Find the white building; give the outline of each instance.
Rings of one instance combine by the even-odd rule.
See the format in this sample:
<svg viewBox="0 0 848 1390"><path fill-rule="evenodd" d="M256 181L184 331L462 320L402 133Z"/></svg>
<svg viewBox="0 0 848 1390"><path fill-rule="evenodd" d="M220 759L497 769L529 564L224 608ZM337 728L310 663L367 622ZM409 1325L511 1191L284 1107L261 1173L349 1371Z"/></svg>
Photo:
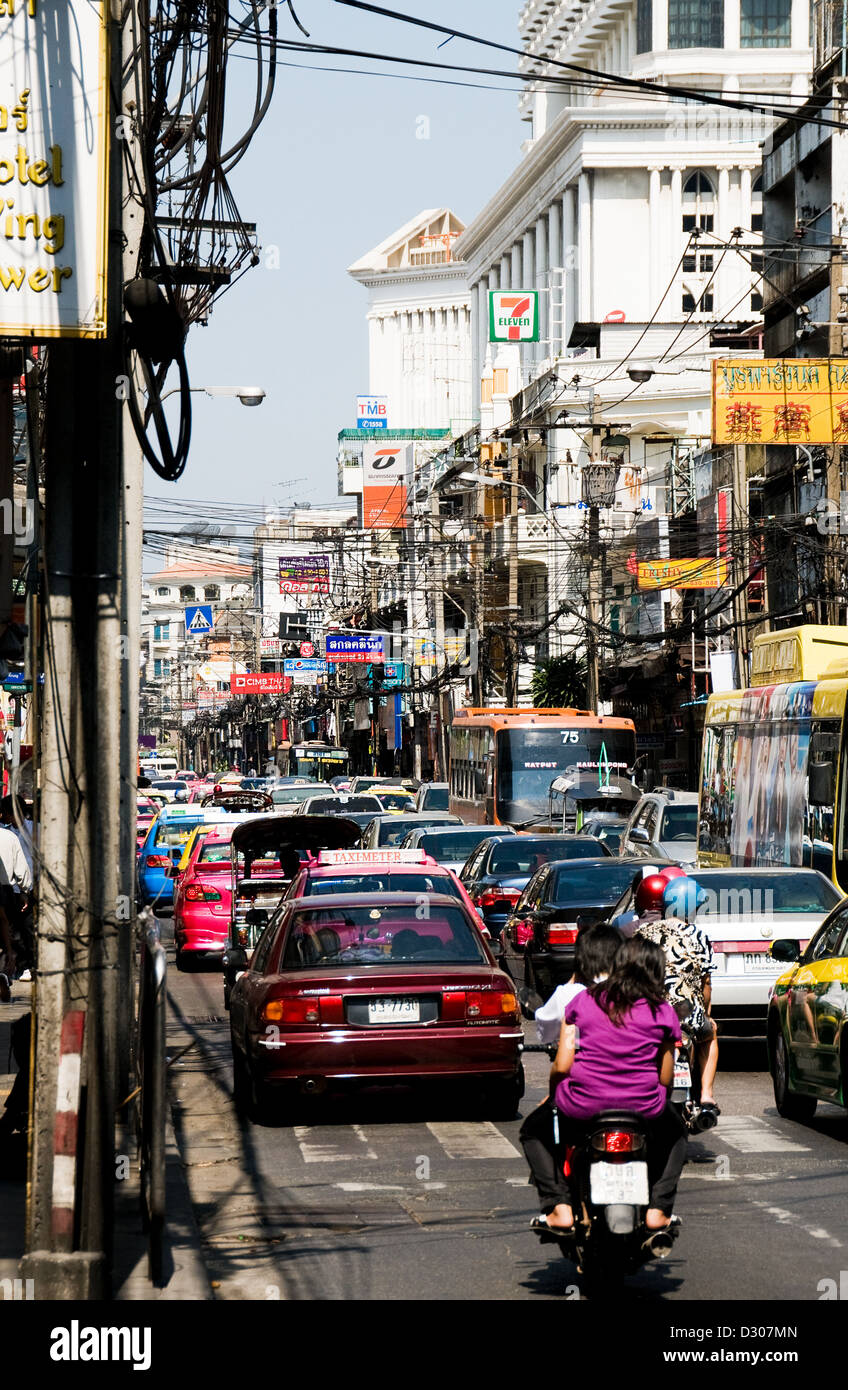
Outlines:
<svg viewBox="0 0 848 1390"><path fill-rule="evenodd" d="M681 509L671 483L710 442L710 358L758 351L760 343L761 146L775 124L770 116L731 106L681 102L656 87L671 85L750 105L759 93L783 94L795 104L809 91L811 68L809 0L528 0L518 19L525 53L518 66L527 75L519 113L529 127L520 164L456 242L471 289L473 382L481 439L506 428L518 457L524 514L519 520L521 618L538 618L539 594L547 590L548 611L585 593L585 563L577 543L582 532L581 467L593 454L592 415L604 432L622 427L631 446L614 507L602 509L602 538L608 543L613 592L622 591L621 630L662 629L663 603L630 605L630 580L622 570L638 525ZM498 289L539 291L541 340L534 344L489 345L488 293ZM569 642L570 621L563 616L544 638L552 650ZM511 528L509 519L494 526L493 554L506 558ZM616 75L648 84L624 88L608 80ZM573 431L559 423L563 412L583 423ZM469 516L480 512L480 490L466 505ZM592 75L577 75L556 63L578 64ZM657 546L662 551L668 523L657 525Z"/></svg>
<svg viewBox="0 0 848 1390"><path fill-rule="evenodd" d="M283 516L268 516L265 524L254 531L255 572L257 607L261 612L261 635L265 638L279 638L282 618L287 620L282 627L293 632L300 626L317 635L323 630L325 618L335 615L344 586L345 571L354 566L354 552L358 553L356 534L350 530L356 525L356 505L344 504L332 507L297 508ZM311 557L316 563L321 556L326 559L327 591L311 585L306 577L309 566L304 564L300 580L281 579L281 560L307 561Z"/></svg>
<svg viewBox="0 0 848 1390"><path fill-rule="evenodd" d="M447 208L425 210L347 268L348 273L370 291L367 315L369 330L369 394L388 397L388 429L448 429L459 434L471 424L472 404L470 354L471 335L469 297L464 265L455 258L454 246L465 225Z"/></svg>

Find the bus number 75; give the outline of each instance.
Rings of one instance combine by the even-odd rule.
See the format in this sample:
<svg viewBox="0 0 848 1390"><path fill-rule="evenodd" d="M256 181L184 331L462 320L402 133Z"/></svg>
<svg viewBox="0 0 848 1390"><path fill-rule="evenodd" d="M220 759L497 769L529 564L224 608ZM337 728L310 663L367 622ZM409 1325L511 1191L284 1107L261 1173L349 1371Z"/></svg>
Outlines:
<svg viewBox="0 0 848 1390"><path fill-rule="evenodd" d="M563 730L561 733L561 740L562 744L574 744L579 743L579 730Z"/></svg>

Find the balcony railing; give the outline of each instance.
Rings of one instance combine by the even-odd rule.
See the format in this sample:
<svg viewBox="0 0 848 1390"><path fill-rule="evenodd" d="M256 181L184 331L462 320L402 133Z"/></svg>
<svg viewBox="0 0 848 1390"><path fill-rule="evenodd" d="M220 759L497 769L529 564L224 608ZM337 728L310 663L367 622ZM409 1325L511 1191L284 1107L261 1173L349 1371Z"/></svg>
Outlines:
<svg viewBox="0 0 848 1390"><path fill-rule="evenodd" d="M553 528L550 521L545 515L519 512L517 544L519 560L547 563L547 544L551 538ZM512 520L508 517L492 527L492 558L502 558L509 554Z"/></svg>

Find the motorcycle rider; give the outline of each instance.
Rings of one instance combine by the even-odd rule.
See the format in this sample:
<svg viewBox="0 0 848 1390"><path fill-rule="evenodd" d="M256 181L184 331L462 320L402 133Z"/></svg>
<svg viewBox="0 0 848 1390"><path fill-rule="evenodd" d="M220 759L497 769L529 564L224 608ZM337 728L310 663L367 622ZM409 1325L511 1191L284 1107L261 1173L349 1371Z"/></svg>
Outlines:
<svg viewBox="0 0 848 1390"><path fill-rule="evenodd" d="M680 1017L686 1019L696 1043L701 1077L701 1109L721 1113L715 1103L713 1088L718 1062L717 1030L710 1015L711 997L711 975L716 966L711 942L706 932L695 921L697 910L707 901L708 894L692 877L681 875L669 878L662 873L645 878L637 889L634 902L641 918L633 934L659 945L666 957L666 988L668 998Z"/></svg>
<svg viewBox="0 0 848 1390"><path fill-rule="evenodd" d="M585 1136L587 1122L602 1111L615 1108L640 1114L647 1134L652 1203L646 1215L646 1227L654 1233L671 1225L673 1206L679 1176L686 1159L686 1135L681 1120L669 1104L669 1092L673 1079L675 1050L681 1039L679 1019L665 996L665 960L661 949L653 942L635 936L621 946L608 979L583 991L567 1005L551 1079L557 1081L556 1103L561 1119L561 1140L578 1144ZM559 1203L547 1220L551 1230L573 1230L578 1195L568 1177L569 1201Z"/></svg>
<svg viewBox="0 0 848 1390"><path fill-rule="evenodd" d="M535 1231L556 1230L558 1217L549 1223L548 1217L569 1201L569 1192L563 1176L561 1156L558 1152L557 1127L552 1085L551 1092L527 1117L522 1125L519 1136L540 1200L541 1215L533 1219L532 1227ZM565 1011L571 1001L588 987L606 979L624 939L616 929L603 923L583 929L578 935L575 950L575 969L571 981L558 987L548 1001L535 1013L540 1042L555 1044L558 1040Z"/></svg>

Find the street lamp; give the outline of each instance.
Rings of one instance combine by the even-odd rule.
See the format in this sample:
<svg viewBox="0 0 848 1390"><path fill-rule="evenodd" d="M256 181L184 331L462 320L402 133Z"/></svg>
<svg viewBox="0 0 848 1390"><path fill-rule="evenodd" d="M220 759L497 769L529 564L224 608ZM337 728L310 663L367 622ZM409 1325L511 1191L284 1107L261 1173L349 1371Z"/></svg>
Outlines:
<svg viewBox="0 0 848 1390"><path fill-rule="evenodd" d="M237 398L243 406L248 407L260 406L266 397L265 389L257 386L221 387L188 387L190 393L202 393L212 397L224 397ZM180 391L181 387L174 387L160 397L161 402Z"/></svg>

